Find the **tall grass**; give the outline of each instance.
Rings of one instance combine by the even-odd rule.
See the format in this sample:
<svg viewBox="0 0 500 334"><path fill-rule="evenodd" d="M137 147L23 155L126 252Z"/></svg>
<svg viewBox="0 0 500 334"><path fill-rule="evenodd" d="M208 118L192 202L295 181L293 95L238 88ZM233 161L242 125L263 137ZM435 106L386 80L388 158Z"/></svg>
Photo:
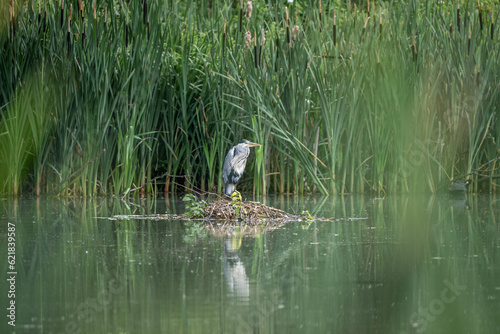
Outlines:
<svg viewBox="0 0 500 334"><path fill-rule="evenodd" d="M295 2L288 7L279 2L253 2L252 11L247 10L247 2L201 1L132 1L86 1L81 12L77 1L48 1L46 8L40 1L12 2L0 12L0 156L1 194L19 194L24 191L40 194L96 196L102 194L125 195L142 186L139 193L183 190L182 185L221 192L223 162L227 150L244 137L264 145L253 153L239 189L261 194L319 192L325 194L369 191L379 194L419 191L441 191L452 179L473 178L476 189L494 190L498 173L500 127L497 115L499 104L498 9L489 1L480 5L463 1L458 12L456 3L410 0L404 3L324 1ZM166 173L167 178L148 184L152 178Z"/></svg>

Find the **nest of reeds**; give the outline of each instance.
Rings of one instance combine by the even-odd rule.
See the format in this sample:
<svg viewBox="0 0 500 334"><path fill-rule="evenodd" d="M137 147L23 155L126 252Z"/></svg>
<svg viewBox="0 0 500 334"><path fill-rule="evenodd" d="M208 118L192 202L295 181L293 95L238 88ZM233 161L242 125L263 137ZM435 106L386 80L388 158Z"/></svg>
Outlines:
<svg viewBox="0 0 500 334"><path fill-rule="evenodd" d="M205 226L215 235L232 235L237 228L239 234L257 234L274 229L292 221L304 221L308 223L312 222L315 218L305 211L300 215L295 215L289 214L282 210L271 207L258 202L248 201L243 202L240 194L236 191L231 197L232 200L220 200L214 201L209 204L203 200L199 200L192 194L188 194L182 198L186 207L186 211L183 215L169 214L165 215L133 216L115 216L108 219L144 219L159 220L163 219L201 221L205 222Z"/></svg>
<svg viewBox="0 0 500 334"><path fill-rule="evenodd" d="M281 210L271 207L270 207L258 202L247 201L245 202L236 201L218 200L220 201L215 201L207 205L204 209L205 214L203 218L210 220L232 220L241 219L247 221L269 219L275 220L292 219L296 219L300 217L291 215Z"/></svg>
<svg viewBox="0 0 500 334"><path fill-rule="evenodd" d="M298 221L308 225L319 218L312 217L307 210L300 215L289 214L282 210L271 207L258 202L247 201L245 202L241 201L241 197L236 197L233 201L225 200L219 200L208 204L204 201L199 201L193 196L187 196L183 199L186 203L186 213L181 215L173 214L147 215L119 215L105 218L112 220L144 219L151 220L180 220L197 221L215 236L231 236L235 234L248 236L257 235L284 226L287 222Z"/></svg>

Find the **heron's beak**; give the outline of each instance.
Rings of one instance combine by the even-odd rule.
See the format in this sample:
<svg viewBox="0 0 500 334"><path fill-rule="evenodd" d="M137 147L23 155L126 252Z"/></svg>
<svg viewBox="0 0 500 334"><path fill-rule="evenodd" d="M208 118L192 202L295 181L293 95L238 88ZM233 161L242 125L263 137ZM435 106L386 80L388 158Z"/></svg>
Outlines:
<svg viewBox="0 0 500 334"><path fill-rule="evenodd" d="M256 143L251 142L247 144L251 147L257 146L261 146L263 145L259 144Z"/></svg>

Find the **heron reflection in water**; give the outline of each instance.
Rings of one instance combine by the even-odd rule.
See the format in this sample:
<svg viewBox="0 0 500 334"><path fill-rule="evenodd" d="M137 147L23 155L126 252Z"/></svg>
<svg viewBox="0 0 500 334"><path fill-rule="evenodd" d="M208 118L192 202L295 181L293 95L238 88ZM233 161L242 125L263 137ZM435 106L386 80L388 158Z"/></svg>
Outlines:
<svg viewBox="0 0 500 334"><path fill-rule="evenodd" d="M235 188L239 181L244 171L246 165L247 159L250 153L250 147L261 146L260 144L254 143L247 140L243 139L239 144L231 148L227 154L225 160L223 170L224 192L227 195L231 195L235 192Z"/></svg>
<svg viewBox="0 0 500 334"><path fill-rule="evenodd" d="M242 236L234 235L232 237L225 240L223 256L223 271L230 294L239 298L239 302L246 304L249 300L250 290L250 284L243 261L240 258L238 254Z"/></svg>

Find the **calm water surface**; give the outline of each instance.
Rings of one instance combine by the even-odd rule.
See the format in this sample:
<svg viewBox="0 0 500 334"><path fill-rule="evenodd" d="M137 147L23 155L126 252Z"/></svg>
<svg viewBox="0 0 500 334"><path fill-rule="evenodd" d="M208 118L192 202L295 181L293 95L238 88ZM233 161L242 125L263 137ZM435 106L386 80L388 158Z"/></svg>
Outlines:
<svg viewBox="0 0 500 334"><path fill-rule="evenodd" d="M466 200L443 197L386 197L347 196L312 198L267 198L267 204L292 212L306 210L319 217L334 217L332 221L305 223L296 221L272 230L241 226L232 230L215 226L209 229L201 223L173 220L107 219L115 215L142 215L184 212L180 198L128 202L112 199L0 199L1 268L4 279L0 285L2 310L0 333L346 333L500 333L500 199L488 196L471 196ZM8 222L15 224L15 298L7 297L11 287L7 249ZM15 327L8 325L10 301L15 300Z"/></svg>

